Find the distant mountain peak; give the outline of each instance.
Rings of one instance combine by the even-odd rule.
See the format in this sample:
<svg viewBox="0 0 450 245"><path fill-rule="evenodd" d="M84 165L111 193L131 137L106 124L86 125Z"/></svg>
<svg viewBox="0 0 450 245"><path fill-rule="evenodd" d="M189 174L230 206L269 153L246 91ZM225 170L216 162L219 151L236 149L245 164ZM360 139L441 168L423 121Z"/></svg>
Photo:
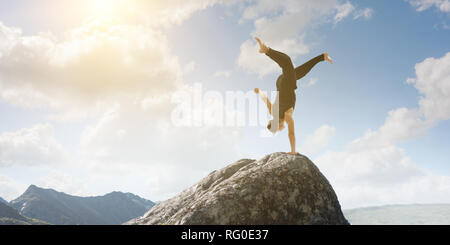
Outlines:
<svg viewBox="0 0 450 245"><path fill-rule="evenodd" d="M27 190L40 189L44 189L42 188L41 188L33 184L32 184L27 188Z"/></svg>
<svg viewBox="0 0 450 245"><path fill-rule="evenodd" d="M0 202L8 205L9 204L8 201L7 201L1 197L0 198Z"/></svg>
<svg viewBox="0 0 450 245"><path fill-rule="evenodd" d="M50 189L45 189L32 184L26 189L25 193L30 192L34 192L39 191L48 190Z"/></svg>
<svg viewBox="0 0 450 245"><path fill-rule="evenodd" d="M53 189L45 189L31 184L24 193L16 199L10 202L10 205L16 209L22 214L29 217L39 219L54 224L119 224L142 215L154 205L152 201L141 198L133 194L129 194L117 191L111 192L102 196L97 196L83 197L70 195L63 192L59 192Z"/></svg>

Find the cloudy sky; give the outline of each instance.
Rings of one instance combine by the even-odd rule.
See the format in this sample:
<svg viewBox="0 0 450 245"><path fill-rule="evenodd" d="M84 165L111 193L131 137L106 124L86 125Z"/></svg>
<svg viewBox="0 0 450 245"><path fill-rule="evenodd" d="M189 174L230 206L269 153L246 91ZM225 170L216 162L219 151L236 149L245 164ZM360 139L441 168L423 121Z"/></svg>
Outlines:
<svg viewBox="0 0 450 245"><path fill-rule="evenodd" d="M112 191L131 192L154 201L167 199L193 184L209 173L242 158L259 158L269 153L289 150L287 131L268 137L265 127L268 117L263 112L259 116L260 124L249 123L248 115L262 104L240 109L226 104L227 93L250 93L256 86L265 91L275 90L275 81L281 69L260 53L252 37L259 36L268 46L289 53L296 66L327 50L335 64L320 63L300 81L294 115L298 151L312 159L332 184L344 209L364 206L405 203L450 203L450 64L450 0L382 0L378 1L314 0L259 1L217 0L172 0L168 1L118 0L37 1L5 0L0 3L0 196L8 200L16 198L31 184L81 196L102 195ZM178 125L176 118L180 94L190 99L192 119L189 125ZM248 119L242 124L222 124L231 117Z"/></svg>

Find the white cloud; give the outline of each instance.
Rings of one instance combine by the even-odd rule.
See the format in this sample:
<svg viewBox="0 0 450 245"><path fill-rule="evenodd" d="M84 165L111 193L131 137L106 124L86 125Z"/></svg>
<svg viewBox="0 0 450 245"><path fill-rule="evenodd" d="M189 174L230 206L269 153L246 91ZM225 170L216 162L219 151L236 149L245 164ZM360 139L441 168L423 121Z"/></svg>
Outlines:
<svg viewBox="0 0 450 245"><path fill-rule="evenodd" d="M310 80L309 81L305 83L306 82L303 82L299 85L302 87L310 87L316 84L318 80L317 78L310 78Z"/></svg>
<svg viewBox="0 0 450 245"><path fill-rule="evenodd" d="M426 134L427 130L441 120L448 120L450 116L450 103L448 95L450 95L450 52L440 58L429 58L415 65L416 77L408 79L408 83L414 84L418 91L423 95L419 101L419 108L400 108L390 111L384 124L374 131L369 130L365 135L348 144L345 150L338 152L328 152L314 160L333 185L338 194L342 205L346 208L397 203L433 203L450 202L450 176L439 176L421 168L410 159L398 143L410 140Z"/></svg>
<svg viewBox="0 0 450 245"><path fill-rule="evenodd" d="M86 129L82 136L81 143L83 154L87 159L95 160L107 164L120 163L118 164L133 163L145 164L162 163L179 165L190 164L194 167L210 166L210 160L217 159L229 159L235 156L236 144L241 132L236 128L205 126L199 127L176 127L171 123L171 113L176 106L170 102L170 98L163 98L161 103L153 104L126 104L116 105L106 112L98 122ZM204 102L202 110L206 111L208 106L213 106L213 104Z"/></svg>
<svg viewBox="0 0 450 245"><path fill-rule="evenodd" d="M231 76L232 72L231 70L222 70L224 71L219 71L215 72L213 76L216 77L222 77L229 78Z"/></svg>
<svg viewBox="0 0 450 245"><path fill-rule="evenodd" d="M161 30L168 26L180 23L196 11L212 6L217 3L232 4L238 1L194 0L190 1L180 0L151 2L140 0L128 1L126 6L115 5L103 18L91 18L81 26L60 36L49 34L23 35L19 29L6 26L0 23L0 98L14 104L26 107L51 107L55 112L48 117L55 119L72 120L92 115L91 123L82 136L79 162L73 162L79 171L85 170L90 177L82 180L89 184L104 183L116 187L144 183L152 192L147 196L161 199L184 188L211 171L236 160L240 135L239 129L210 127L175 128L170 122L170 114L174 106L169 99L171 94L180 89L187 89L182 80L182 74L195 68L195 63L189 63L185 66L180 65L177 57L172 53L166 37ZM294 57L309 52L308 46L303 42L304 31L311 24L330 22L340 3L336 0L310 1L303 2L291 0L287 1L265 1L251 2L244 9L243 20L253 20L255 27L254 35L258 35L272 47L281 49ZM266 75L279 69L274 63L257 53L257 47L252 40L242 43L239 63L244 69ZM39 184L73 193L81 180L68 177L64 171L56 171L38 180ZM44 137L47 149L58 148L56 143ZM57 161L43 158L42 165ZM45 156L45 149L35 152ZM213 107L218 103L208 104Z"/></svg>
<svg viewBox="0 0 450 245"><path fill-rule="evenodd" d="M345 2L347 3L342 4L337 7L337 12L334 18L334 24L336 24L343 20L345 18L353 14L353 19L357 19L362 18L366 20L370 19L372 17L373 13L373 9L371 8L360 9L356 9L356 7L349 2Z"/></svg>
<svg viewBox="0 0 450 245"><path fill-rule="evenodd" d="M94 108L131 97L140 98L168 92L175 89L179 86L182 73L176 57L172 55L164 35L147 27L123 25L106 20L93 20L70 32L64 40L58 40L47 35L27 36L21 36L19 30L0 25L0 33L7 33L6 37L0 37L7 45L1 45L0 70L0 96L11 103L27 107L46 106L59 110L64 109L66 113Z"/></svg>
<svg viewBox="0 0 450 245"><path fill-rule="evenodd" d="M160 200L166 198L193 183L193 178L200 179L210 172L238 159L238 149L241 138L241 129L236 127L216 127L218 119L201 117L198 121L204 126L176 127L173 123L171 116L176 104L172 104L170 95L144 101L116 104L103 114L101 118L86 128L81 137L79 167L87 168L91 178L100 176L111 184L115 176L123 180L126 176L132 176L129 181L138 180L149 183L148 189L150 198ZM193 108L192 114L202 111L218 110L219 113L225 109L223 104L213 102L205 100ZM186 85L186 92L191 93L193 89Z"/></svg>
<svg viewBox="0 0 450 245"><path fill-rule="evenodd" d="M155 23L147 25L133 25L131 21L122 21L125 17L119 16L122 20L103 18L90 19L80 27L69 32L61 39L48 34L28 36L22 35L19 29L0 25L0 97L11 103L25 107L51 107L55 113L48 116L53 119L72 120L90 115L90 126L85 129L81 139L79 155L73 155L73 167L90 175L84 181L91 183L100 178L113 187L119 178L124 187L123 176L127 174L130 184L136 179L154 184L157 179L158 185L153 185L149 196L160 199L191 184L192 178L198 179L213 170L237 158L237 146L241 136L239 128L220 128L211 126L179 128L171 125L171 113L174 106L170 100L173 92L191 88L183 84L182 74L193 70L196 64L192 62L184 66L180 65L176 56L172 54L166 37ZM210 6L217 1L165 1L152 5L162 13L148 17L153 18L163 15L175 23L185 18L196 10ZM74 194L84 192L82 187L78 193L75 187L82 181L69 178L64 171L59 170L38 180L38 184ZM40 162L47 164L56 160L47 158ZM218 105L209 102L204 108ZM180 4L175 8L171 8L172 4ZM37 155L29 159L38 160Z"/></svg>
<svg viewBox="0 0 450 245"><path fill-rule="evenodd" d="M44 6L43 11L32 11L28 8L24 7L17 12L23 15L27 14L27 19L37 19L41 21L50 20L56 20L67 23L74 22L74 16L78 20L93 17L100 17L117 19L124 23L135 25L144 25L156 28L168 27L181 23L197 11L210 7L220 3L225 4L234 4L237 0L173 0L159 1L137 0L79 0L75 1L68 1L64 2L58 1L53 1L41 4ZM39 18L41 14L46 14L46 18ZM71 14L65 14L69 8Z"/></svg>
<svg viewBox="0 0 450 245"><path fill-rule="evenodd" d="M412 6L416 7L416 10L420 12L428 9L434 6L435 7L439 10L443 12L450 13L450 1L448 0L407 0Z"/></svg>
<svg viewBox="0 0 450 245"><path fill-rule="evenodd" d="M8 27L0 22L0 97L11 103L27 107L38 107L49 106L60 111L60 114L52 115L48 118L68 120L84 116L94 109L98 112L104 110L104 106L128 96L135 97L144 97L172 91L181 85L181 76L183 71L188 72L195 68L195 63L190 63L185 67L180 67L177 58L171 52L165 36L158 28L166 23L179 23L187 18L194 12L218 4L232 4L236 1L201 0L195 1L164 1L150 4L146 1L134 0L122 5L121 1L113 2L111 13L121 12L114 19L107 15L102 18L91 18L80 27L68 32L62 39L49 33L30 36L23 35L19 29ZM295 1L259 1L244 8L243 19L253 19L256 27L253 36L257 35L264 39L272 47L283 50L293 56L307 53L309 49L303 41L303 30L313 20L319 23L343 6L336 0L299 2ZM256 52L256 44L249 40L241 44L241 53L238 59L238 64L245 69L263 75L277 71L277 66ZM146 12L145 18L152 18L148 25L138 25L133 21L129 21L129 13ZM274 11L282 11L274 16L270 14Z"/></svg>
<svg viewBox="0 0 450 245"><path fill-rule="evenodd" d="M66 160L66 154L61 146L54 137L54 132L53 127L49 124L39 124L29 128L21 129L15 132L7 132L0 134L0 167L5 167L15 165L35 165L58 164L64 163Z"/></svg>
<svg viewBox="0 0 450 245"><path fill-rule="evenodd" d="M303 31L312 20L320 21L327 13L332 11L332 6L337 1L331 0L329 1L305 1L301 2L297 1L258 1L246 7L243 14L242 21L249 20L254 20L255 29L251 35L252 39L245 41L240 48L240 54L236 63L248 72L257 74L261 77L265 75L279 71L281 69L274 62L264 55L258 53L258 46L253 37L258 36L270 47L285 52L293 58L298 55L309 53L309 48L303 41Z"/></svg>
<svg viewBox="0 0 450 245"><path fill-rule="evenodd" d="M88 187L88 183L84 180L80 179L61 171L55 170L51 170L47 175L40 178L36 180L35 185L44 188L50 188L60 192L63 192L70 195L83 196L90 196L90 192Z"/></svg>
<svg viewBox="0 0 450 245"><path fill-rule="evenodd" d="M389 145L396 142L402 142L424 135L428 129L440 121L450 119L450 52L440 58L428 58L415 66L416 78L411 78L407 79L407 84L413 84L422 95L419 100L419 108L407 109L409 108L400 108L390 111L384 124L376 131L369 131L362 137L352 142L351 146L355 148L370 146L372 147Z"/></svg>
<svg viewBox="0 0 450 245"><path fill-rule="evenodd" d="M411 78L406 82L413 84L418 91L423 95L419 101L420 111L424 116L426 121L432 123L442 120L446 120L450 119L450 51L446 55L440 58L428 58L415 66L416 78Z"/></svg>
<svg viewBox="0 0 450 245"><path fill-rule="evenodd" d="M335 25L353 12L356 8L349 2L342 4L337 0L309 1L297 1L293 0L279 1L273 1L263 0L253 2L244 8L243 14L240 22L252 20L256 29L251 34L251 39L247 40L241 44L239 56L237 60L237 64L246 71L257 74L261 77L275 72L279 72L279 67L272 61L265 56L258 53L258 45L252 38L257 36L270 47L284 52L289 55L293 59L299 55L305 54L309 52L309 47L304 41L304 37L307 31L325 23L330 23L330 18L334 18ZM365 14L370 15L370 10Z"/></svg>
<svg viewBox="0 0 450 245"><path fill-rule="evenodd" d="M300 147L298 151L303 153L301 154L305 154L308 155L313 154L321 150L326 146L327 146L330 140L334 137L335 133L335 127L327 125L322 125L322 126L315 130L313 134L307 137L306 139Z"/></svg>
<svg viewBox="0 0 450 245"><path fill-rule="evenodd" d="M360 10L356 11L354 15L354 19L356 19L363 18L367 20L371 18L373 14L373 9L369 8L367 8Z"/></svg>
<svg viewBox="0 0 450 245"><path fill-rule="evenodd" d="M417 109L398 108L389 112L387 117L383 125L378 130L374 131L369 130L360 138L353 141L350 145L352 148L379 147L390 145L394 142L404 142L422 135L425 134L430 125L421 120L421 115Z"/></svg>
<svg viewBox="0 0 450 245"><path fill-rule="evenodd" d="M192 61L184 65L183 69L183 73L186 74L190 73L194 71L196 66L196 62L194 61Z"/></svg>
<svg viewBox="0 0 450 245"><path fill-rule="evenodd" d="M406 155L404 151L395 145L390 146L355 150L350 150L339 152L329 152L321 156L314 160L318 166L331 183L339 198L340 203L345 209L358 207L379 205L407 203L446 203L450 202L450 177L435 175L419 167Z"/></svg>
<svg viewBox="0 0 450 245"><path fill-rule="evenodd" d="M240 1L234 0L181 0L159 1L135 0L128 1L121 1L116 7L117 11L111 13L115 16L120 15L122 19L133 21L140 24L143 20L148 25L155 27L166 27L175 24L179 24L188 18L197 11L211 7L217 4L234 4Z"/></svg>
<svg viewBox="0 0 450 245"><path fill-rule="evenodd" d="M199 168L196 164L189 164L186 160L182 164L174 165L166 163L156 163L150 160L147 164L135 163L128 163L124 164L112 163L111 165L91 162L85 166L91 173L84 179L90 190L94 189L89 185L96 185L97 192L93 195L102 195L109 192L114 191L132 192L153 201L162 201L172 197L197 182L208 174L213 170L217 169L218 165L217 161L209 160L210 166L204 166ZM98 192L98 188L104 191Z"/></svg>
<svg viewBox="0 0 450 245"><path fill-rule="evenodd" d="M27 186L18 182L15 181L6 175L0 174L0 197L4 198L5 200L10 201L18 197L19 196L26 190Z"/></svg>
<svg viewBox="0 0 450 245"><path fill-rule="evenodd" d="M341 21L352 13L355 9L355 7L349 2L347 2L338 6L337 7L337 12L334 18L334 23L336 24Z"/></svg>

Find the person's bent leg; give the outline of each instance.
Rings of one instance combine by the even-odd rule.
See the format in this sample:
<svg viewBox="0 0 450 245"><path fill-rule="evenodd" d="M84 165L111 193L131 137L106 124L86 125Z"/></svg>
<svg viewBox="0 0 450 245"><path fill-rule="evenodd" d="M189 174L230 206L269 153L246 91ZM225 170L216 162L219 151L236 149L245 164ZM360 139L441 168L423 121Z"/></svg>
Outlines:
<svg viewBox="0 0 450 245"><path fill-rule="evenodd" d="M296 80L298 80L303 77L318 63L325 60L325 55L323 54L321 54L310 60L302 65L297 67L294 71L295 71Z"/></svg>
<svg viewBox="0 0 450 245"><path fill-rule="evenodd" d="M269 48L269 51L265 54L274 61L282 68L284 74L285 73L294 69L292 62L289 56L286 54L276 50Z"/></svg>

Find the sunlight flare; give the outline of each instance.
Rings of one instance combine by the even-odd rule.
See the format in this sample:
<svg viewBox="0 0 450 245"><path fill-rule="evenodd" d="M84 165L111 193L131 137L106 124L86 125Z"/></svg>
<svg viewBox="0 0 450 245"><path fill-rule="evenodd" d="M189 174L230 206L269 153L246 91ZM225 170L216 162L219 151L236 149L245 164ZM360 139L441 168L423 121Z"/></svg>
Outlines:
<svg viewBox="0 0 450 245"><path fill-rule="evenodd" d="M114 16L119 14L120 10L120 6L126 3L126 1L120 0L93 0L95 1L91 1L91 5L90 8L92 13L91 14L97 17L114 17Z"/></svg>

